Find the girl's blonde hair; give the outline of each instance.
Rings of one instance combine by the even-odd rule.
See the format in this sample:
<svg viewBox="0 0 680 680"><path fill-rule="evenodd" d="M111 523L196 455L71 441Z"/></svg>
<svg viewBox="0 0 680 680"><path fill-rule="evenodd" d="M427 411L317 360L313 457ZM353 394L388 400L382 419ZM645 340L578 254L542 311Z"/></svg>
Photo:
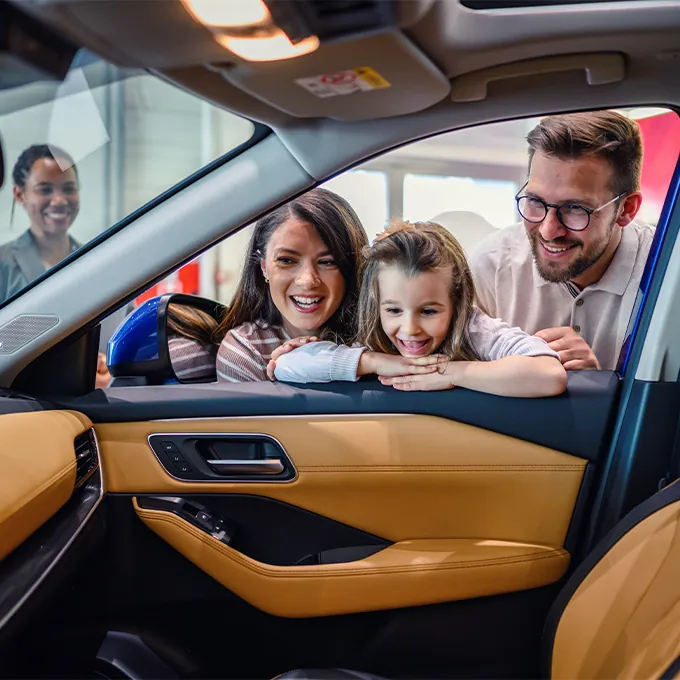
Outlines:
<svg viewBox="0 0 680 680"><path fill-rule="evenodd" d="M472 274L462 247L449 231L440 225L432 222L412 223L402 220L392 220L388 228L376 237L372 246L363 248L364 264L358 311L358 342L371 350L391 354L398 353L381 326L378 275L381 268L387 266L398 266L410 279L429 271L451 268L451 286L450 293L454 307L452 319L444 342L439 350L453 360L479 360L470 342L467 329L472 314L475 292Z"/></svg>

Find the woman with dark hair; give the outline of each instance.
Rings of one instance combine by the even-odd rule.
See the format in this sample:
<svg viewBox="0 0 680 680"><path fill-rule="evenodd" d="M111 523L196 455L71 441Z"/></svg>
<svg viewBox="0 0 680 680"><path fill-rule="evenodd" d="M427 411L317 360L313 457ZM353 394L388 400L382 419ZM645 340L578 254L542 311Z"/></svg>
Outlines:
<svg viewBox="0 0 680 680"><path fill-rule="evenodd" d="M290 202L258 221L249 244L245 266L233 301L213 336L216 341L221 342L217 357L218 381L235 382L267 380L266 368L273 350L287 340L302 336L317 336L343 342L351 341L356 332L355 312L358 292L360 254L368 239L357 216L346 200L328 190L317 188Z"/></svg>
<svg viewBox="0 0 680 680"><path fill-rule="evenodd" d="M29 228L15 240L0 247L0 302L17 293L31 282L79 248L80 244L67 233L79 213L80 203L78 174L74 160L67 152L55 146L41 144L28 147L19 156L12 170L13 188L12 219L16 203L23 207L29 217ZM95 386L104 388L110 379L104 355L99 352Z"/></svg>
<svg viewBox="0 0 680 680"><path fill-rule="evenodd" d="M80 208L78 175L74 161L66 151L44 144L29 147L20 154L12 172L14 201L26 210L29 220L29 229L15 240L0 247L0 301L13 295L78 248L79 244L67 233L77 216Z"/></svg>

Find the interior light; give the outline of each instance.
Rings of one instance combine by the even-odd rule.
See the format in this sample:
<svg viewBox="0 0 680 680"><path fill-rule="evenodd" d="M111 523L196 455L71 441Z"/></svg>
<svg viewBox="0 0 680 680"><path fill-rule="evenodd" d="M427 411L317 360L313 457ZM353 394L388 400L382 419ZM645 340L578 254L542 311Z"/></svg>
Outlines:
<svg viewBox="0 0 680 680"><path fill-rule="evenodd" d="M318 48L320 43L318 37L312 36L293 44L284 32L276 28L272 35L256 38L233 37L226 35L216 35L218 42L235 54L245 60L257 62L284 60L304 55L313 52Z"/></svg>
<svg viewBox="0 0 680 680"><path fill-rule="evenodd" d="M270 20L270 14L268 8L262 0L181 0L194 17L199 21L209 26L230 27L245 27L263 23Z"/></svg>

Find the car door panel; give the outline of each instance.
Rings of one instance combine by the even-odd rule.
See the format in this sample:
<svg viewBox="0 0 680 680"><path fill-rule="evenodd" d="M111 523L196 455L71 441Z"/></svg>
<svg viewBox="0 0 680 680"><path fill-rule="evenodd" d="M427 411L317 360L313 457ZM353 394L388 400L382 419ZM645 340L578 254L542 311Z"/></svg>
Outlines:
<svg viewBox="0 0 680 680"><path fill-rule="evenodd" d="M567 395L552 399L506 399L459 389L438 393L403 394L370 381L301 387L272 383L143 387L100 390L80 398L54 399L58 407L79 409L95 422L108 494L107 599L89 627L142 633L145 639L160 639L205 677L270 677L291 667L347 665L397 677L410 674L444 677L456 667L464 678L498 672L532 675L543 617L572 560L567 547L589 511L590 487L606 442L619 381L614 373L584 372L571 375ZM288 480L269 476L235 478L182 473L151 448L156 440L195 444L202 435L218 439L270 437L290 460L292 473ZM228 545L161 505L177 500L202 507L236 527ZM220 651L225 633L231 641L228 668ZM267 639L267 658L259 652L262 637ZM199 453L189 453L197 467Z"/></svg>
<svg viewBox="0 0 680 680"><path fill-rule="evenodd" d="M170 512L141 508L134 498L133 504L140 519L157 534L200 568L249 603L270 614L285 617L317 617L423 605L467 599L533 588L554 583L565 573L569 562L568 553L563 549L503 541L468 539L425 539L397 542L364 559L345 564L282 567L263 564L246 556Z"/></svg>
<svg viewBox="0 0 680 680"><path fill-rule="evenodd" d="M437 392L404 393L370 379L349 383L338 383L297 386L266 381L224 385L216 384L122 387L99 390L81 397L54 398L56 406L83 411L95 423L143 421L191 418L287 415L382 414L402 413L438 416L531 442L593 461L597 460L609 443L608 436L619 393L620 379L614 371L575 371L569 373L567 392L557 397L538 399L511 399L460 388Z"/></svg>
<svg viewBox="0 0 680 680"><path fill-rule="evenodd" d="M392 541L432 538L449 539L458 538L507 540L561 547L565 539L587 461L554 450L442 418L414 415L356 415L205 419L139 423L99 424L97 430L109 492L137 494L244 493L277 499ZM274 436L283 446L298 472L291 482L256 482L182 481L172 476L159 462L147 439L159 431L166 433L253 433Z"/></svg>

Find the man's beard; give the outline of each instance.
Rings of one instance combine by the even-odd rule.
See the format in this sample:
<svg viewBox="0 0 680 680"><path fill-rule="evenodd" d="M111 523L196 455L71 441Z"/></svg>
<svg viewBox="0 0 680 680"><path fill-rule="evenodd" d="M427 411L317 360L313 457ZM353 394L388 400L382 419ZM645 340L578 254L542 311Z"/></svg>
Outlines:
<svg viewBox="0 0 680 680"><path fill-rule="evenodd" d="M593 243L565 268L560 268L558 263L553 267L549 262L547 268L539 257L541 238L538 230L527 234L529 239L535 264L539 274L544 280L554 283L562 283L574 280L583 274L601 258L610 243L616 219L609 225L606 235L599 241ZM577 239L571 239L563 237L549 242L554 247L582 246L583 242Z"/></svg>

